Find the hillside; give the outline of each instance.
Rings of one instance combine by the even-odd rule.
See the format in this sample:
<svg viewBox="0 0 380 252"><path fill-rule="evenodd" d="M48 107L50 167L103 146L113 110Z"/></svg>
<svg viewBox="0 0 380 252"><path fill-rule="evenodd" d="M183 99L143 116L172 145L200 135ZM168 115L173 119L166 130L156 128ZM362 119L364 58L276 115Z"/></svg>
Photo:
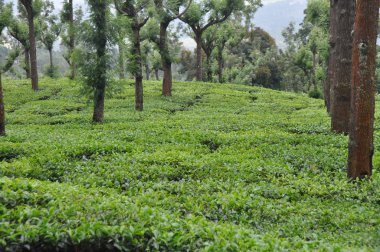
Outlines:
<svg viewBox="0 0 380 252"><path fill-rule="evenodd" d="M58 248L62 251L145 251L248 251L312 250L331 251L375 251L380 249L380 154L379 112L377 116L375 171L372 181L353 183L347 182L345 170L347 150L347 137L330 133L329 120L321 100L310 99L304 95L268 90L249 86L174 82L173 98L162 98L160 82L145 82L145 112L134 112L134 87L131 81L122 82L122 90L114 89L114 97L106 99L105 123L97 125L91 123L92 104L80 95L80 85L65 79L53 80L45 79L41 81L42 91L31 93L29 81L5 81L5 96L7 116L7 136L0 139L0 250L19 251L30 249L34 251L51 251Z"/></svg>

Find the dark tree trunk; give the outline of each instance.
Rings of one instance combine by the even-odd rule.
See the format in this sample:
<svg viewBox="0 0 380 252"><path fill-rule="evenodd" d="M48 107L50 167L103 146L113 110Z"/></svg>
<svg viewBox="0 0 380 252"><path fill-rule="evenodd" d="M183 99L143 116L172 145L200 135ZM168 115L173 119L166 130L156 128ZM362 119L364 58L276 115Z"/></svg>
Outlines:
<svg viewBox="0 0 380 252"><path fill-rule="evenodd" d="M203 80L203 76L202 55L202 40L201 42L202 33L196 32L195 33L196 48L196 79L197 81L201 81Z"/></svg>
<svg viewBox="0 0 380 252"><path fill-rule="evenodd" d="M25 67L24 69L26 73L26 78L29 79L31 78L30 67L30 56L29 49L27 48L24 49L25 63Z"/></svg>
<svg viewBox="0 0 380 252"><path fill-rule="evenodd" d="M69 49L70 57L71 57L75 49L75 34L74 29L75 31L74 22L74 15L73 4L73 0L69 0ZM75 79L76 75L76 64L70 58L70 68L71 72L70 73L70 79Z"/></svg>
<svg viewBox="0 0 380 252"><path fill-rule="evenodd" d="M172 71L171 67L172 63L169 50L167 43L167 28L169 24L168 22L164 22L160 24L160 37L159 46L160 50L161 58L164 74L163 80L162 95L165 96L171 96L172 94Z"/></svg>
<svg viewBox="0 0 380 252"><path fill-rule="evenodd" d="M146 62L145 66L146 76L146 80L150 80L150 68L148 62Z"/></svg>
<svg viewBox="0 0 380 252"><path fill-rule="evenodd" d="M326 108L328 113L330 113L331 107L331 87L333 82L335 70L334 69L336 57L336 53L337 33L336 31L337 27L337 19L336 17L338 12L337 7L336 0L330 0L330 6L329 29L329 54L328 65L327 76L324 87L324 95Z"/></svg>
<svg viewBox="0 0 380 252"><path fill-rule="evenodd" d="M142 66L141 46L140 35L140 25L139 25L137 20L136 19L135 23L132 28L133 32L133 51L135 59L135 63L134 61L136 72L134 73L135 77L135 109L138 111L143 111L143 84L142 79L143 81Z"/></svg>
<svg viewBox="0 0 380 252"><path fill-rule="evenodd" d="M32 2L31 0L21 0L21 2L24 6L26 10L27 14L29 33L30 54L31 75L32 85L32 89L35 91L39 90L38 89L38 74L37 63L36 42L35 34L34 21L34 16Z"/></svg>
<svg viewBox="0 0 380 252"><path fill-rule="evenodd" d="M0 136L5 136L5 117L4 100L2 82L2 78L1 73L0 71Z"/></svg>
<svg viewBox="0 0 380 252"><path fill-rule="evenodd" d="M207 67L206 65L207 69L206 70L207 75L206 79L207 77L206 81L211 82L212 80L212 76L211 61L211 52L207 52L206 55L206 63Z"/></svg>
<svg viewBox="0 0 380 252"><path fill-rule="evenodd" d="M351 108L351 115L349 133L349 138L348 177L354 179L372 175L372 159L374 152L373 138L374 124L375 100L375 89L376 47L377 32L379 12L379 0L358 0L357 2L355 23L354 28L354 37L352 55L352 85Z"/></svg>
<svg viewBox="0 0 380 252"><path fill-rule="evenodd" d="M100 1L100 6L96 7L94 20L95 22L96 33L98 38L95 46L96 48L97 63L94 74L96 75L94 79L97 81L94 84L95 88L94 95L94 105L93 122L98 123L103 122L104 118L104 107L105 93L107 78L106 80L107 68L107 61L106 57L107 43L107 36L106 38L107 30L107 25L106 10L107 6L106 1Z"/></svg>
<svg viewBox="0 0 380 252"><path fill-rule="evenodd" d="M125 67L124 50L123 45L120 41L118 45L119 53L118 61L119 65L119 77L120 79L124 79L125 77Z"/></svg>
<svg viewBox="0 0 380 252"><path fill-rule="evenodd" d="M159 70L157 69L155 69L155 76L157 81L159 81Z"/></svg>
<svg viewBox="0 0 380 252"><path fill-rule="evenodd" d="M104 118L104 111L105 93L105 88L100 87L100 88L95 89L94 96L94 107L93 118L93 122L98 123L99 123L103 122Z"/></svg>
<svg viewBox="0 0 380 252"><path fill-rule="evenodd" d="M313 60L312 60L313 62L312 77L313 88L315 92L317 89L317 81L316 76L317 60L317 53L315 52L311 53L313 54Z"/></svg>
<svg viewBox="0 0 380 252"><path fill-rule="evenodd" d="M218 47L218 81L219 83L223 83L224 82L223 79L224 60L223 57L223 47Z"/></svg>
<svg viewBox="0 0 380 252"><path fill-rule="evenodd" d="M53 63L53 57L52 48L49 48L48 52L49 50L49 59L50 63L50 67L52 70L54 66Z"/></svg>
<svg viewBox="0 0 380 252"><path fill-rule="evenodd" d="M339 39L335 46L334 58L332 63L334 75L330 84L331 94L331 103L330 107L331 115L331 123L332 131L339 133L348 134L349 130L351 89L351 78L352 56L352 44L353 40L352 36L352 32L355 16L355 0L339 0L334 2L333 8L337 8L336 19L336 38Z"/></svg>

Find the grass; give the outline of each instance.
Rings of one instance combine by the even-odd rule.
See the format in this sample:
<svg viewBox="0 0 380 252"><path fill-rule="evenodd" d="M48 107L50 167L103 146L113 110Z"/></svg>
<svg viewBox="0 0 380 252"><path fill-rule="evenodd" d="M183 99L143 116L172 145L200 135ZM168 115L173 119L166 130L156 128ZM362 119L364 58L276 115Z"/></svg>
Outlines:
<svg viewBox="0 0 380 252"><path fill-rule="evenodd" d="M294 251L378 251L380 247L380 149L379 112L376 116L374 174L372 180L350 183L346 178L347 137L331 133L322 100L311 99L306 96L239 85L223 85L204 83L174 83L173 98L160 97L160 82L145 82L145 112L135 112L132 81L121 81L122 90L106 100L105 123L97 125L91 123L92 104L80 95L80 85L65 79L54 80L43 79L40 92L32 92L28 81L6 81L5 92L7 119L7 136L0 139L0 250L15 251L146 251Z"/></svg>

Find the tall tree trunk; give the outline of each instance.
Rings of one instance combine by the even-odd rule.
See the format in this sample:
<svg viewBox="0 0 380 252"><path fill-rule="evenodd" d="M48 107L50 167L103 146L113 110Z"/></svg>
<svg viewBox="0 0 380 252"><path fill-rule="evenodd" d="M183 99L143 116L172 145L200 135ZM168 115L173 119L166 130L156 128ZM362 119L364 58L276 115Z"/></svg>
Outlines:
<svg viewBox="0 0 380 252"><path fill-rule="evenodd" d="M334 132L348 134L349 130L351 89L351 78L352 56L352 41L353 43L352 31L355 18L355 0L337 0L334 4L333 8L337 8L336 21L336 37L339 38L339 42L335 46L335 53L333 63L334 76L331 83L331 127Z"/></svg>
<svg viewBox="0 0 380 252"><path fill-rule="evenodd" d="M135 59L135 63L134 61L136 71L135 72L135 109L138 111L143 111L143 84L142 79L143 81L142 66L141 46L140 35L140 28L137 20L136 19L135 23L132 28L133 32L133 51Z"/></svg>
<svg viewBox="0 0 380 252"><path fill-rule="evenodd" d="M211 52L207 52L206 55L206 64L207 70L206 68L207 78L206 76L207 80L205 81L211 82L212 80L212 76L211 61Z"/></svg>
<svg viewBox="0 0 380 252"><path fill-rule="evenodd" d="M224 82L223 79L224 60L223 59L223 47L218 47L218 81L219 83L223 83Z"/></svg>
<svg viewBox="0 0 380 252"><path fill-rule="evenodd" d="M150 80L150 67L147 61L145 64L146 78L146 80Z"/></svg>
<svg viewBox="0 0 380 252"><path fill-rule="evenodd" d="M330 0L330 6L329 29L329 54L328 65L327 76L324 87L324 93L326 109L329 114L331 110L331 88L333 83L334 75L335 72L334 69L336 57L337 32L337 19L336 17L338 12L336 0Z"/></svg>
<svg viewBox="0 0 380 252"><path fill-rule="evenodd" d="M107 36L106 38L107 30L107 25L106 10L107 6L106 1L102 0L99 4L102 6L98 6L96 12L95 25L97 36L99 37L96 43L96 51L97 61L95 69L95 80L94 87L95 85L94 100L94 105L93 122L98 123L103 122L104 118L104 107L105 93L107 78L106 79L107 71L107 61L106 57L107 43Z"/></svg>
<svg viewBox="0 0 380 252"><path fill-rule="evenodd" d="M105 93L105 88L101 87L97 88L96 87L94 94L94 105L93 118L93 122L98 123L99 123L103 122L104 118L104 111Z"/></svg>
<svg viewBox="0 0 380 252"><path fill-rule="evenodd" d="M25 7L27 14L29 33L30 54L31 71L32 89L35 91L39 90L38 89L38 75L37 62L36 41L35 35L34 20L34 15L33 10L32 1L28 1L24 0L22 2Z"/></svg>
<svg viewBox="0 0 380 252"><path fill-rule="evenodd" d="M163 80L162 95L165 96L171 96L172 94L172 71L171 66L172 64L169 49L167 43L167 28L169 24L164 22L160 24L160 38L159 45L161 57L161 60L163 68L164 74Z"/></svg>
<svg viewBox="0 0 380 252"><path fill-rule="evenodd" d="M51 48L47 51L49 51L49 55L50 67L52 71L54 66L53 63L53 57L52 48Z"/></svg>
<svg viewBox="0 0 380 252"><path fill-rule="evenodd" d="M73 53L75 49L75 32L74 17L73 0L69 0L69 43L70 63L70 79L75 79L76 75L76 65L71 58Z"/></svg>
<svg viewBox="0 0 380 252"><path fill-rule="evenodd" d="M124 79L125 77L125 67L124 50L124 46L122 42L119 42L118 45L119 55L118 59L119 69L119 77L120 79Z"/></svg>
<svg viewBox="0 0 380 252"><path fill-rule="evenodd" d="M196 32L195 35L197 60L196 63L196 81L201 81L203 80L202 57L202 40L201 42L202 33Z"/></svg>
<svg viewBox="0 0 380 252"><path fill-rule="evenodd" d="M2 81L2 75L0 71L0 136L5 136L5 117L4 100L3 92Z"/></svg>
<svg viewBox="0 0 380 252"><path fill-rule="evenodd" d="M349 133L349 138L348 177L354 179L372 175L372 159L374 152L373 138L374 124L375 100L375 89L376 47L377 32L379 12L379 0L357 0L356 15L354 29L354 37L352 55L352 85L351 108L351 115Z"/></svg>
<svg viewBox="0 0 380 252"><path fill-rule="evenodd" d="M314 91L317 91L317 81L316 76L317 60L317 52L313 52L312 54L313 54L312 56L313 60L312 58L313 63L312 76L312 80Z"/></svg>
<svg viewBox="0 0 380 252"><path fill-rule="evenodd" d="M155 76L157 81L159 81L159 70L157 69L155 69Z"/></svg>
<svg viewBox="0 0 380 252"><path fill-rule="evenodd" d="M26 48L24 49L25 63L25 67L24 69L26 73L26 78L29 79L31 78L30 67L30 53L28 48Z"/></svg>

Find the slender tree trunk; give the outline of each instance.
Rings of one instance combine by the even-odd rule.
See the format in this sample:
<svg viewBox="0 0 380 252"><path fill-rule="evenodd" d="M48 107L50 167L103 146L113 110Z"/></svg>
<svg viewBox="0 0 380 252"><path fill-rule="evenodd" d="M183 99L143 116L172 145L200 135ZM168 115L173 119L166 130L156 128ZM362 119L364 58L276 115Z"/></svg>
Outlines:
<svg viewBox="0 0 380 252"><path fill-rule="evenodd" d="M157 81L159 81L159 70L157 69L155 69L155 76Z"/></svg>
<svg viewBox="0 0 380 252"><path fill-rule="evenodd" d="M171 96L172 94L172 67L171 69L172 64L169 49L167 43L167 28L169 24L164 22L160 24L160 38L159 45L164 75L163 80L162 95L165 96Z"/></svg>
<svg viewBox="0 0 380 252"><path fill-rule="evenodd" d="M30 67L30 53L28 48L26 48L24 49L25 63L25 67L24 69L26 73L26 78L29 79L31 78Z"/></svg>
<svg viewBox="0 0 380 252"><path fill-rule="evenodd" d="M135 21L135 23L132 28L133 32L133 51L135 59L135 62L134 62L136 70L135 75L135 109L138 111L143 111L143 84L142 79L143 81L142 66L141 46L140 35L140 30L139 26L138 21Z"/></svg>
<svg viewBox="0 0 380 252"><path fill-rule="evenodd" d="M317 57L316 52L313 52L313 63L312 76L312 80L314 91L318 90L317 89L316 71L317 65Z"/></svg>
<svg viewBox="0 0 380 252"><path fill-rule="evenodd" d="M207 75L207 80L205 81L211 82L212 80L212 76L211 61L211 52L207 52L206 55L206 63L207 67L206 65L207 69L206 68Z"/></svg>
<svg viewBox="0 0 380 252"><path fill-rule="evenodd" d="M324 89L325 104L327 109L327 112L330 113L331 109L331 92L332 92L331 88L333 83L334 75L335 72L334 69L336 57L337 30L337 19L336 17L338 12L337 5L337 1L335 0L330 0L330 6L329 29L329 56L328 63L327 78L325 82Z"/></svg>
<svg viewBox="0 0 380 252"><path fill-rule="evenodd" d="M337 8L336 21L335 21L337 25L335 30L337 39L339 39L335 46L335 52L333 63L334 78L332 78L331 87L331 127L333 132L348 134L349 131L351 88L352 46L353 39L352 32L355 16L355 0L339 0L334 3L335 4L334 8Z"/></svg>
<svg viewBox="0 0 380 252"><path fill-rule="evenodd" d="M223 47L218 47L218 81L219 83L223 83L224 82L223 79L224 60L223 59Z"/></svg>
<svg viewBox="0 0 380 252"><path fill-rule="evenodd" d="M352 86L351 109L351 114L349 136L348 177L354 179L372 175L372 159L374 152L373 138L374 124L375 100L375 79L376 57L376 46L377 32L379 13L379 0L357 0L356 15L354 29L354 37L352 55Z"/></svg>
<svg viewBox="0 0 380 252"><path fill-rule="evenodd" d="M124 79L125 77L125 67L124 50L124 46L122 42L119 42L118 45L119 53L118 57L119 69L119 77L120 79Z"/></svg>
<svg viewBox="0 0 380 252"><path fill-rule="evenodd" d="M150 68L148 63L147 61L145 65L146 75L146 80L150 80Z"/></svg>
<svg viewBox="0 0 380 252"><path fill-rule="evenodd" d="M5 136L5 117L4 100L3 92L2 81L2 75L0 71L0 136Z"/></svg>
<svg viewBox="0 0 380 252"><path fill-rule="evenodd" d="M105 89L104 87L100 87L96 89L95 88L94 97L94 107L93 118L93 122L98 123L99 123L103 122L104 118L104 111L105 93Z"/></svg>
<svg viewBox="0 0 380 252"><path fill-rule="evenodd" d="M38 89L38 75L37 62L36 41L35 35L34 20L34 16L33 12L32 1L28 1L24 0L22 2L27 12L28 25L29 29L29 34L30 54L31 71L32 89L35 91L39 90Z"/></svg>
<svg viewBox="0 0 380 252"><path fill-rule="evenodd" d="M69 0L69 50L70 56L71 58L75 48L75 32L74 21L74 17L73 0ZM70 79L75 79L76 75L76 65L74 61L70 58Z"/></svg>
<svg viewBox="0 0 380 252"><path fill-rule="evenodd" d="M54 64L53 66L53 57L52 48L51 48L47 51L49 51L49 59L50 63L50 67L53 71Z"/></svg>
<svg viewBox="0 0 380 252"><path fill-rule="evenodd" d="M202 33L196 32L198 33L195 33L196 49L197 58L196 73L196 79L197 81L201 81L203 80L202 57L202 45L201 47L202 40L201 42Z"/></svg>
<svg viewBox="0 0 380 252"><path fill-rule="evenodd" d="M95 25L97 36L99 37L96 44L96 51L97 61L95 69L95 80L96 80L94 84L95 88L94 97L94 105L93 122L98 123L103 122L104 118L104 107L105 93L107 78L106 80L107 68L107 61L106 57L107 43L107 39L106 35L107 31L107 24L106 11L107 5L105 0L99 2L100 6L96 7L97 8L96 12Z"/></svg>

